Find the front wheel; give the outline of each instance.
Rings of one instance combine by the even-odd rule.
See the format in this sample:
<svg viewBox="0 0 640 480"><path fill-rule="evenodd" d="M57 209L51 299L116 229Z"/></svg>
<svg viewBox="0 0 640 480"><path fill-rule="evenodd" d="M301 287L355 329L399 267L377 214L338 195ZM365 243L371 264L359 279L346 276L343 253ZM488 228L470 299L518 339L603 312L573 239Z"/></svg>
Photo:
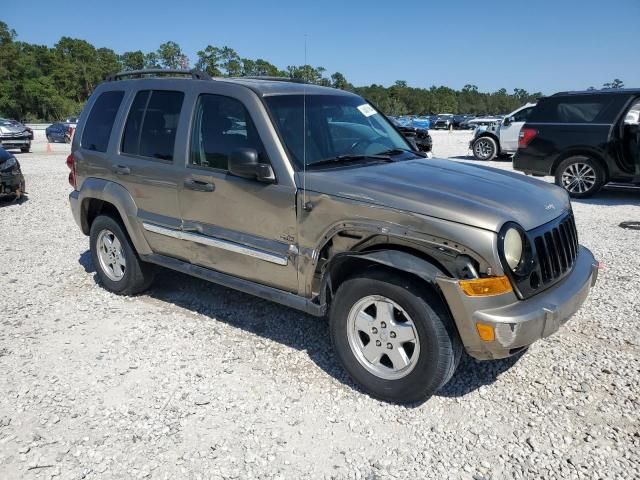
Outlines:
<svg viewBox="0 0 640 480"><path fill-rule="evenodd" d="M555 174L555 183L565 189L571 197L578 198L586 198L591 196L598 192L605 183L606 175L604 170L600 163L591 158L583 156L576 156L565 159L558 167Z"/></svg>
<svg viewBox="0 0 640 480"><path fill-rule="evenodd" d="M448 382L454 372L460 357L462 348L458 335L445 307L435 293L422 288L414 278L383 270L369 270L363 274L347 280L340 286L332 303L330 318L331 337L337 356L350 377L368 393L385 401L404 403L424 401Z"/></svg>
<svg viewBox="0 0 640 480"><path fill-rule="evenodd" d="M30 151L30 144L29 146L23 147L20 148L22 154L23 153L29 153Z"/></svg>
<svg viewBox="0 0 640 480"><path fill-rule="evenodd" d="M493 138L489 137L480 137L474 141L472 145L472 149L474 157L478 160L485 161L489 161L493 160L496 156L498 152L497 143Z"/></svg>
<svg viewBox="0 0 640 480"><path fill-rule="evenodd" d="M100 215L93 221L90 231L90 247L92 260L101 281L105 288L117 294L126 295L132 295L146 290L153 280L153 267L141 261L123 228L120 223L109 216Z"/></svg>

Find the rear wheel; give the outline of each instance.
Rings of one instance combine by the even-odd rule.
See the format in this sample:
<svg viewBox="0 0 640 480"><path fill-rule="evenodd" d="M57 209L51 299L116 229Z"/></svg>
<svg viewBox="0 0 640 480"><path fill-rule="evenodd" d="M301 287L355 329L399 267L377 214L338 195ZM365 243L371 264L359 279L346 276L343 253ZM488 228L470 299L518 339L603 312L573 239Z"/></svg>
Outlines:
<svg viewBox="0 0 640 480"><path fill-rule="evenodd" d="M388 401L402 403L423 401L447 383L453 374L461 355L462 347L456 331L445 307L436 294L420 287L414 278L385 270L370 270L362 274L347 280L340 286L332 303L330 318L331 339L337 355L343 366L353 380L372 396Z"/></svg>
<svg viewBox="0 0 640 480"><path fill-rule="evenodd" d="M591 196L598 192L604 184L606 180L606 174L600 163L590 157L582 156L575 156L566 159L560 164L556 170L555 177L555 183L565 189L571 197L578 198L586 198Z"/></svg>
<svg viewBox="0 0 640 480"><path fill-rule="evenodd" d="M496 157L498 150L496 141L490 137L480 137L473 142L472 149L474 157L478 160L485 161L491 161Z"/></svg>
<svg viewBox="0 0 640 480"><path fill-rule="evenodd" d="M100 215L93 221L90 231L90 248L93 263L103 285L109 290L117 294L130 295L142 292L150 285L153 279L153 267L140 260L121 224L109 216Z"/></svg>

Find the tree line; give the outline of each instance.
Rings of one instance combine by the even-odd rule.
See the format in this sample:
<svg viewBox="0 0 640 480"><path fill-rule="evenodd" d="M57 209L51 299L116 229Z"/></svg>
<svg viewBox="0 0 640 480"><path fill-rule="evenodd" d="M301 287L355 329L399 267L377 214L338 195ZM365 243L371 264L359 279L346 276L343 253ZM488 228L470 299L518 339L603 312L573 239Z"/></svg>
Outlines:
<svg viewBox="0 0 640 480"><path fill-rule="evenodd" d="M232 48L209 45L197 52L197 59L193 66L178 44L172 41L162 43L156 51L148 52L137 50L119 54L108 48L97 48L85 40L63 37L52 47L32 44L17 40L17 33L5 23L0 21L0 116L32 122L58 120L68 116L77 115L94 88L110 74L124 70L138 70L148 68L194 68L205 72L212 76L232 77L245 76L271 76L301 79L315 84L353 91L364 97L388 115L447 113L486 114L506 113L528 102L535 101L543 95L539 92L530 93L522 89L515 89L510 93L504 88L492 93L480 92L476 86L470 84L459 90L443 86L426 88L409 87L405 81L399 80L389 87L375 84L357 87L351 84L341 72L329 74L325 68L311 65L291 65L281 69L267 60L243 58ZM618 78L611 83L605 84L605 88L618 88L624 85Z"/></svg>

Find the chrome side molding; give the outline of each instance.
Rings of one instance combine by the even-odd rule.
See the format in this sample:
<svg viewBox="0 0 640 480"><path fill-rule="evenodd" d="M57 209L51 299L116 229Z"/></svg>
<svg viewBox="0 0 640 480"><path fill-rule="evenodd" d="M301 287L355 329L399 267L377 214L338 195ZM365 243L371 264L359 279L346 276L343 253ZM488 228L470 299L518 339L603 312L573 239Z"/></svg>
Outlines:
<svg viewBox="0 0 640 480"><path fill-rule="evenodd" d="M143 228L150 232L175 238L177 239L189 241L241 254L279 265L286 266L288 263L288 257L276 255L262 250L232 242L196 233L188 232L169 228L146 222L143 222Z"/></svg>

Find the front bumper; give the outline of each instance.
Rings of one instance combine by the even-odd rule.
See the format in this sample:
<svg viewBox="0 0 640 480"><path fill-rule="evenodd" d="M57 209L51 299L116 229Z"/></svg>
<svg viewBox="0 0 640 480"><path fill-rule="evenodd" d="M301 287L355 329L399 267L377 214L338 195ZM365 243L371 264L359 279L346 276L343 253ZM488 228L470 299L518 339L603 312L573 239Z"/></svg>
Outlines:
<svg viewBox="0 0 640 480"><path fill-rule="evenodd" d="M549 336L557 331L582 305L596 281L598 272L598 264L589 250L581 246L573 271L563 280L547 290L525 300L518 300L513 292L487 297L470 297L464 294L456 280L448 277L438 277L437 281L449 306L465 349L473 357L481 360L504 358L514 354L538 340ZM495 339L489 343L481 340L476 330L476 321L492 326L495 333Z"/></svg>
<svg viewBox="0 0 640 480"><path fill-rule="evenodd" d="M0 137L0 145L4 148L23 148L31 145L31 139L26 134L25 136L13 137Z"/></svg>

